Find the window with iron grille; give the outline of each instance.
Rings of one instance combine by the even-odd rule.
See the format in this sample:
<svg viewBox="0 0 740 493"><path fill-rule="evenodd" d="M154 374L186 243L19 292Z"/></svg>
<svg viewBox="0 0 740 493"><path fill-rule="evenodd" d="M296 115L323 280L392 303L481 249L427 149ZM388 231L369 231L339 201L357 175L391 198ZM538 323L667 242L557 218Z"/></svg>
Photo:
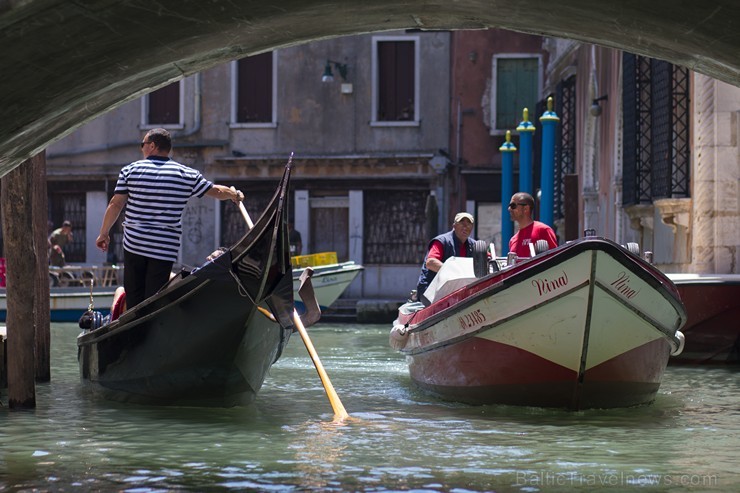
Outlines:
<svg viewBox="0 0 740 493"><path fill-rule="evenodd" d="M148 126L160 125L161 126L178 126L182 124L181 115L181 82L175 82L154 91L145 97L144 102L146 108L144 124Z"/></svg>
<svg viewBox="0 0 740 493"><path fill-rule="evenodd" d="M666 62L626 53L623 56L623 115L624 125L623 140L623 205L648 204L659 198L689 198L690 160L689 70Z"/></svg>
<svg viewBox="0 0 740 493"><path fill-rule="evenodd" d="M373 122L416 122L419 118L417 102L418 82L417 78L418 46L418 38L377 37L373 38L374 44L373 62L375 75L374 88L374 103Z"/></svg>
<svg viewBox="0 0 740 493"><path fill-rule="evenodd" d="M554 206L554 220L565 218L565 176L576 173L576 77L572 76L567 79L559 82L556 89L555 104L555 111L561 121L556 125L555 148Z"/></svg>
<svg viewBox="0 0 740 493"><path fill-rule="evenodd" d="M232 122L239 124L270 123L274 123L274 51L244 58L234 62L233 72L234 76L233 88L234 100L232 118Z"/></svg>
<svg viewBox="0 0 740 493"><path fill-rule="evenodd" d="M430 238L426 237L425 228L426 222L425 207L429 191L368 191L364 193L364 249L363 256L365 264L421 264L426 253L426 247Z"/></svg>

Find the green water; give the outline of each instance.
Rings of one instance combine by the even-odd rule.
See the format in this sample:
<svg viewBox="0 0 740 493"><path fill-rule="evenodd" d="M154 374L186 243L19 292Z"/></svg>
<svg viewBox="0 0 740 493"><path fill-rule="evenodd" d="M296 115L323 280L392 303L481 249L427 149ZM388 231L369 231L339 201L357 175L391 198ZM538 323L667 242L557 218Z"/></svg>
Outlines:
<svg viewBox="0 0 740 493"><path fill-rule="evenodd" d="M343 403L354 419L342 425L332 424L333 412L300 337L294 335L283 358L273 367L255 404L245 408L215 409L148 407L96 400L82 390L78 377L75 339L79 331L74 324L55 324L52 328L52 383L37 386L37 408L30 412L12 412L0 407L0 491L270 491L281 492L323 491L510 492L622 490L661 491L740 491L740 373L737 369L669 367L655 404L636 409L572 412L499 406L475 407L442 402L420 392L410 384L404 359L388 347L388 325L320 325L309 329L316 349Z"/></svg>

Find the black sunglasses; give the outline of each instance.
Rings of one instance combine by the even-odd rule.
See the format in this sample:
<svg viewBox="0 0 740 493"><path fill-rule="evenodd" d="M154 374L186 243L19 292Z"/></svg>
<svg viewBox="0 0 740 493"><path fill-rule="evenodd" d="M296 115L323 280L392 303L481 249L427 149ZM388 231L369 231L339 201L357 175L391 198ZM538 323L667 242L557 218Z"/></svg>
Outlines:
<svg viewBox="0 0 740 493"><path fill-rule="evenodd" d="M526 206L530 205L527 203L517 203L513 202L508 205L508 208L513 210L517 208L517 206Z"/></svg>
<svg viewBox="0 0 740 493"><path fill-rule="evenodd" d="M145 141L140 143L140 148L143 148L145 144L148 144L153 142L151 141Z"/></svg>

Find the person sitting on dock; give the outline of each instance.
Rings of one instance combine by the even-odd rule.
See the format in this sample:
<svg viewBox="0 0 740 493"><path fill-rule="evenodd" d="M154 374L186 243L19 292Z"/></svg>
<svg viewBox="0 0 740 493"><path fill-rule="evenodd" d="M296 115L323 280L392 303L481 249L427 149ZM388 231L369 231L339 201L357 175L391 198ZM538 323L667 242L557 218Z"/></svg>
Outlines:
<svg viewBox="0 0 740 493"><path fill-rule="evenodd" d="M471 236L475 219L468 212L460 212L454 218L452 230L436 237L431 240L428 246L428 250L423 262L416 292L417 300L428 306L428 300L422 296L446 260L451 257L471 257L475 241Z"/></svg>
<svg viewBox="0 0 740 493"><path fill-rule="evenodd" d="M60 267L64 267L66 263L65 255L63 249L66 244L73 241L72 225L70 221L65 220L60 228L55 229L48 238L49 248L49 262L51 266Z"/></svg>
<svg viewBox="0 0 740 493"><path fill-rule="evenodd" d="M518 224L518 231L512 237L509 242L509 252L515 252L518 257L531 257L530 243L534 245L538 240L546 240L550 248L554 248L558 246L558 240L552 228L546 224L539 221L533 220L534 198L529 194L524 192L520 192L513 195L509 204L508 208L511 220Z"/></svg>

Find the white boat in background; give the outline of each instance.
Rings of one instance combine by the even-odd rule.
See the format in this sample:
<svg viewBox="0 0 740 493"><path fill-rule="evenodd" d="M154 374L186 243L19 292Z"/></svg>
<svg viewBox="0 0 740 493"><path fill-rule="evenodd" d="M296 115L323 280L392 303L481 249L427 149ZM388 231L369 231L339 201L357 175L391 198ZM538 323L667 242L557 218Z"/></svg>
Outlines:
<svg viewBox="0 0 740 493"><path fill-rule="evenodd" d="M305 308L298 295L298 290L300 283L299 279L305 268L309 267L313 269L312 283L316 298L322 311L326 310L341 296L350 284L364 268L352 261L338 263L336 252L326 252L309 255L295 256L291 258L293 270L293 285L295 305L300 314Z"/></svg>
<svg viewBox="0 0 740 493"><path fill-rule="evenodd" d="M62 267L49 267L50 302L50 321L55 322L77 322L92 302L95 309L105 315L109 313L113 300L115 289L123 282L123 267L115 265L98 266L94 265L69 265ZM0 291L0 321L6 321L7 310L6 288L2 287ZM90 285L92 281L92 292Z"/></svg>
<svg viewBox="0 0 740 493"><path fill-rule="evenodd" d="M105 316L110 312L116 288L123 284L123 266L98 266L70 265L63 267L50 267L50 321L55 322L77 322L92 302L95 308ZM342 295L349 285L365 267L351 261L338 263L336 252L326 252L309 255L291 257L293 276L293 287L295 303L300 314L305 308L298 294L299 278L307 266L314 270L312 281L316 298L322 311L326 310ZM0 288L0 323L6 319L6 288ZM94 282L91 301L90 281Z"/></svg>

